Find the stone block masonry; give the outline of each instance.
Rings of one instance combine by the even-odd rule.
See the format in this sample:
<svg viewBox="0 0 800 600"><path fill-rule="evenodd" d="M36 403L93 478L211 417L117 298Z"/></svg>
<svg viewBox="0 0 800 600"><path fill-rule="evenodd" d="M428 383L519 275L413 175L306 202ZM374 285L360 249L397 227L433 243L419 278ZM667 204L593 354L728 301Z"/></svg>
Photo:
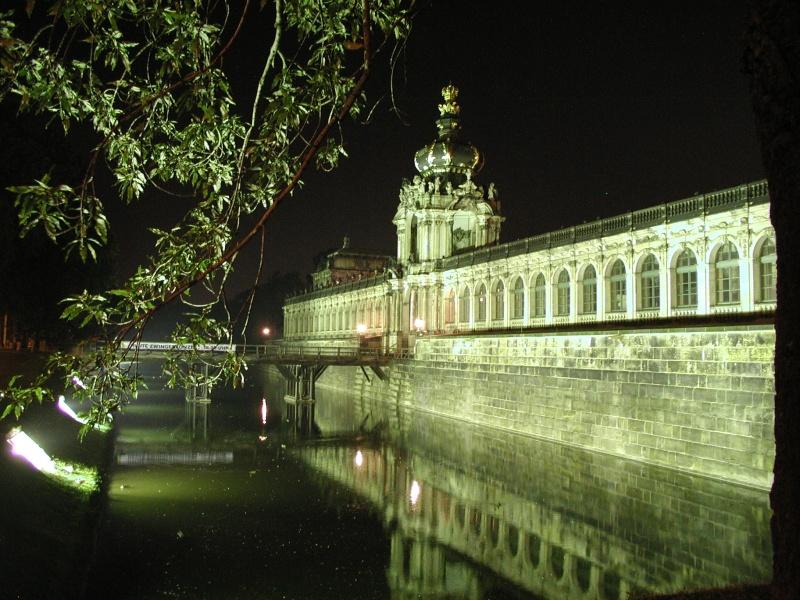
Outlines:
<svg viewBox="0 0 800 600"><path fill-rule="evenodd" d="M416 341L414 360L400 361L388 369L389 380L366 379L360 369L344 367L329 368L317 385L355 392L362 406L374 404L377 414L392 406L426 412L646 462L765 489L771 486L773 459L774 380L773 373L774 330L771 325L619 330L589 332L478 336L432 336Z"/></svg>

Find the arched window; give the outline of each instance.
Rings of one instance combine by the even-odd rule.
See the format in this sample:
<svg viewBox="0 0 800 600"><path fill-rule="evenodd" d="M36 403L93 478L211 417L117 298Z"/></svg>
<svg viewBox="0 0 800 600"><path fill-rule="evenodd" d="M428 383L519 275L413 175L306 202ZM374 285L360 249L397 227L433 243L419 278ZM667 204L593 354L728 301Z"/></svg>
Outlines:
<svg viewBox="0 0 800 600"><path fill-rule="evenodd" d="M610 272L609 283L609 303L608 310L611 312L623 312L627 309L626 286L626 271L625 266L621 259L617 259L613 264Z"/></svg>
<svg viewBox="0 0 800 600"><path fill-rule="evenodd" d="M465 285L462 289L459 298L459 304L458 308L459 314L459 322L463 324L469 323L470 315L470 292L469 287Z"/></svg>
<svg viewBox="0 0 800 600"><path fill-rule="evenodd" d="M499 279L496 283L493 289L492 308L492 319L495 321L503 321L505 308L504 303L505 290L503 282Z"/></svg>
<svg viewBox="0 0 800 600"><path fill-rule="evenodd" d="M524 316L524 283L522 277L517 277L513 285L512 294L513 294L511 306L511 319L522 319Z"/></svg>
<svg viewBox="0 0 800 600"><path fill-rule="evenodd" d="M597 280L595 268L590 264L584 271L581 281L581 308L580 312L583 314L592 314L597 312Z"/></svg>
<svg viewBox="0 0 800 600"><path fill-rule="evenodd" d="M681 308L692 308L697 306L697 264L695 256L692 251L685 249L680 255L676 262L676 307Z"/></svg>
<svg viewBox="0 0 800 600"><path fill-rule="evenodd" d="M558 276L556 286L556 293L555 312L556 316L564 316L569 315L570 309L570 278L566 269L562 269Z"/></svg>
<svg viewBox="0 0 800 600"><path fill-rule="evenodd" d="M484 284L480 284L477 289L475 294L476 312L476 323L485 323L487 316L487 311L486 307L487 301L486 287Z"/></svg>
<svg viewBox="0 0 800 600"><path fill-rule="evenodd" d="M653 254L649 254L642 263L640 275L640 303L641 309L647 310L658 309L660 306L660 291L659 264L656 258Z"/></svg>
<svg viewBox="0 0 800 600"><path fill-rule="evenodd" d="M451 288L446 294L444 304L444 316L446 324L451 324L455 322L455 293Z"/></svg>
<svg viewBox="0 0 800 600"><path fill-rule="evenodd" d="M546 312L546 307L545 303L546 295L546 283L544 275L540 273L537 276L534 285L534 292L531 296L532 302L531 313L536 318L541 318L545 316Z"/></svg>
<svg viewBox="0 0 800 600"><path fill-rule="evenodd" d="M715 300L715 304L719 305L732 304L738 303L740 299L740 285L738 251L732 242L726 242L717 251L714 263Z"/></svg>
<svg viewBox="0 0 800 600"><path fill-rule="evenodd" d="M756 277L757 287L756 300L759 302L774 302L776 299L776 248L774 242L771 238L767 238L761 245L757 253L756 260Z"/></svg>

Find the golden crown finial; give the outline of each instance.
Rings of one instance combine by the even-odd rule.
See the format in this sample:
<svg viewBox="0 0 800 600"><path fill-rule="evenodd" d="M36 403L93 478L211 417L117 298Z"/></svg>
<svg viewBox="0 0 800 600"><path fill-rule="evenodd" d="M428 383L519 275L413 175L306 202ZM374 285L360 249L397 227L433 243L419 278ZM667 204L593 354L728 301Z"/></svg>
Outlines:
<svg viewBox="0 0 800 600"><path fill-rule="evenodd" d="M460 108L456 101L459 91L452 83L445 86L442 90L442 96L445 101L437 106L442 116L448 115L456 115L460 113Z"/></svg>

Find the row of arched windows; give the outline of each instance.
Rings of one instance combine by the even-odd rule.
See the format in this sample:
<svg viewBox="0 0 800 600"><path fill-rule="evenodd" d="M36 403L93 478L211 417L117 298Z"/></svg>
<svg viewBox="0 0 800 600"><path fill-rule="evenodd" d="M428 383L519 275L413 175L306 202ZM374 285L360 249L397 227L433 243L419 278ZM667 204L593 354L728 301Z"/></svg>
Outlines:
<svg viewBox="0 0 800 600"><path fill-rule="evenodd" d="M294 312L287 315L286 334L296 335L342 331L355 331L358 324L362 324L369 330L375 330L383 327L384 315L384 300L362 300L350 303L331 306L320 309L310 309Z"/></svg>
<svg viewBox="0 0 800 600"><path fill-rule="evenodd" d="M700 302L704 306L736 309L743 300L743 287L752 284L750 299L755 304L776 302L776 251L773 238L765 236L755 246L750 266L751 278L742 274L743 263L736 245L730 241L724 241L711 253L708 265L701 266L693 249L685 248L673 255L670 268L666 269L654 252L647 253L639 259L634 272L630 273L624 261L618 258L606 265L603 276L599 275L596 265L587 263L572 271L565 267L557 268L549 282L544 271L535 272L529 277L518 275L504 281L466 283L446 289L443 299L443 325L459 329L466 326L501 325L508 320L519 323L541 321L551 317L557 322L574 316L594 319L602 312L610 318L623 318L634 313L657 314L668 305L677 312L697 310ZM304 309L287 313L286 332L290 335L354 332L360 323L369 331L381 330L384 326L387 299L382 295L370 299L348 300L322 307L312 302ZM414 313L409 320L409 328L417 316L426 316L413 293L408 309ZM438 327L437 319L429 318L428 327ZM703 281L703 296L698 289Z"/></svg>
<svg viewBox="0 0 800 600"><path fill-rule="evenodd" d="M582 315L597 314L600 295L603 289L606 313L626 313L629 308L629 278L625 263L617 258L608 268L606 280L600 280L594 265L589 264L578 270L575 286L566 267L559 269L554 276L550 294L544 272L539 272L531 278L529 290L529 315L532 320L546 317L548 294L551 304L552 317L568 317L573 309ZM487 284L482 282L472 285L465 284L457 290L449 290L445 299L445 324L483 323L505 320L506 298L508 299L508 319L521 320L525 315L526 284L521 275L511 280L507 297L504 281L499 280L487 288ZM709 270L710 306L738 305L741 300L741 279L739 254L735 245L729 241L722 244L714 253ZM694 252L687 248L680 252L675 260L670 284L674 286L671 296L673 309L695 309L698 305L698 262ZM633 282L637 287L636 311L659 311L662 301L662 279L661 266L655 254L649 253L640 260L638 272ZM774 302L776 297L776 255L774 241L766 237L757 247L754 259L754 300L757 304ZM576 294L574 308L572 302L572 294Z"/></svg>

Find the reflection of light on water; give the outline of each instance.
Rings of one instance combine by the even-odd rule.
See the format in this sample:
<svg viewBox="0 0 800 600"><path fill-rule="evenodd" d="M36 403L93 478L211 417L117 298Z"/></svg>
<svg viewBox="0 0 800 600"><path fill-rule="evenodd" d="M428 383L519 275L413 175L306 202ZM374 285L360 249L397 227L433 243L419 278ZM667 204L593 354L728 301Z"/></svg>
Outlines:
<svg viewBox="0 0 800 600"><path fill-rule="evenodd" d="M363 464L363 454L359 449L356 453L354 460L354 463L356 467L361 467Z"/></svg>
<svg viewBox="0 0 800 600"><path fill-rule="evenodd" d="M54 462L41 447L40 447L26 434L19 427L15 427L7 434L6 439L10 445L12 454L22 457L38 470L50 473L55 472L55 466Z"/></svg>
<svg viewBox="0 0 800 600"><path fill-rule="evenodd" d="M262 398L261 413L261 420L262 424L266 424L267 420L267 412L268 412L266 400L265 398Z"/></svg>
<svg viewBox="0 0 800 600"><path fill-rule="evenodd" d="M124 465L138 465L161 464L165 465L174 464L229 464L233 463L234 454L233 451L205 451L201 452L191 451L175 452L134 452L120 453L117 457L117 464Z"/></svg>
<svg viewBox="0 0 800 600"><path fill-rule="evenodd" d="M419 483L415 480L413 480L411 486L409 496L410 501L412 505L416 505L418 501L421 492L421 488Z"/></svg>

